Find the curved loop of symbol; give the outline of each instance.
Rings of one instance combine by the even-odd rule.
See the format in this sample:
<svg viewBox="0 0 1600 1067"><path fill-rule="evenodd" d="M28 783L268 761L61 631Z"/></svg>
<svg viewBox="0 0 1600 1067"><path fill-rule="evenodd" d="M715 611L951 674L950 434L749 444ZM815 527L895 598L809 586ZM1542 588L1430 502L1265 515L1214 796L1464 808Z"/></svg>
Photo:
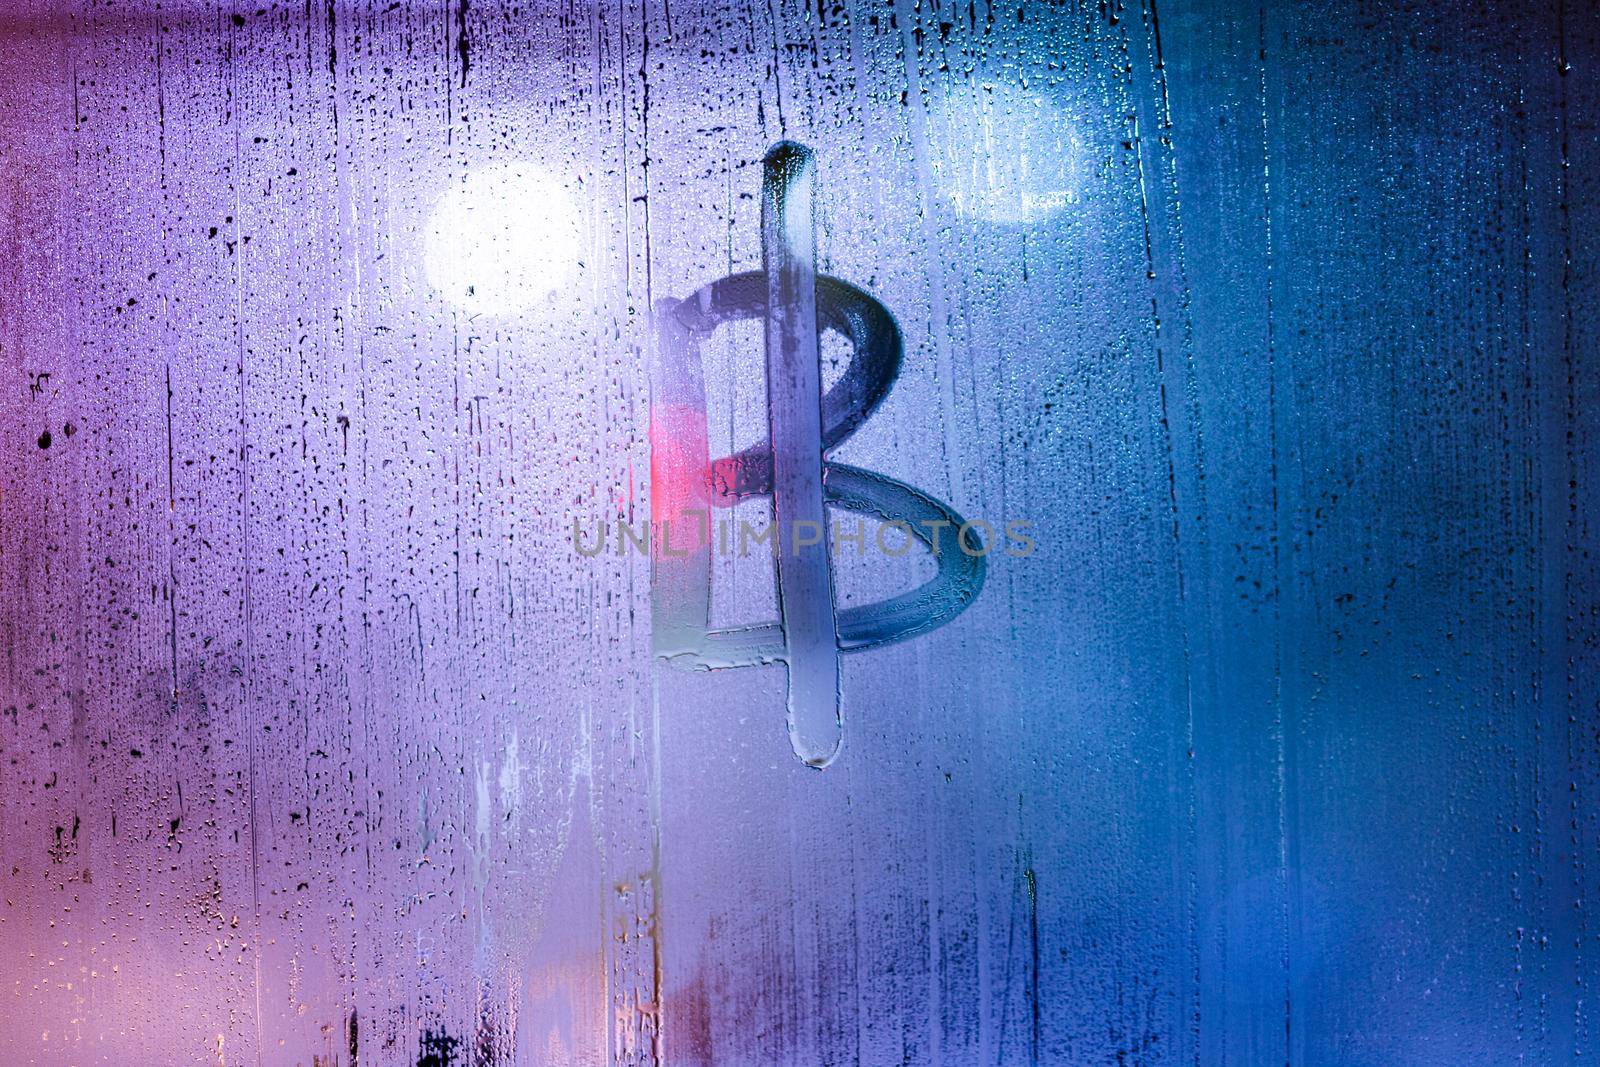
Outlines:
<svg viewBox="0 0 1600 1067"><path fill-rule="evenodd" d="M657 654L678 666L713 670L783 662L789 671L789 733L797 756L812 766L823 767L836 756L842 736L838 656L923 634L953 619L975 600L985 579L984 547L952 507L886 475L827 460L825 454L851 436L884 401L898 374L904 353L899 329L884 305L846 281L815 274L811 193L815 168L809 150L785 141L766 156L763 196L763 269L718 279L685 299L658 303L651 411L654 641ZM719 325L752 318L766 323L769 440L713 462L708 453L701 346ZM728 628L710 628L711 510L768 495L773 499L772 549L776 566L780 618L776 621ZM835 611L826 508L831 506L876 518L933 553L937 574L918 588L877 603ZM830 329L847 338L852 358L839 381L823 395L818 335Z"/></svg>

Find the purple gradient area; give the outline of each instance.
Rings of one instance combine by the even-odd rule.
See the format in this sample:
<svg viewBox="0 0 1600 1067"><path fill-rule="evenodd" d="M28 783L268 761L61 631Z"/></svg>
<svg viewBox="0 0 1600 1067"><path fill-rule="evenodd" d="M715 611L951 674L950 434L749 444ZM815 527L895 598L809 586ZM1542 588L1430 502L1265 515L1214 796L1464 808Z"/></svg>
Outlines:
<svg viewBox="0 0 1600 1067"><path fill-rule="evenodd" d="M1596 76L1600 15L1568 5L1483 11L1227 4L954 6L934 3L525 5L502 0L234 4L18 0L0 15L0 1062L20 1064L522 1067L557 1065L1560 1064L1592 1057L1597 823L1596 432ZM982 595L939 629L839 659L844 745L821 772L790 751L782 667L683 672L656 661L648 554L579 551L572 528L685 505L655 497L652 473L686 462L651 442L653 309L761 264L761 159L783 138L816 150L817 270L869 292L900 324L905 358L891 394L829 458L916 488L972 519L1030 522L1034 553L988 555ZM761 322L728 323L698 348L706 412L673 411L709 457L738 456L769 433ZM708 623L724 629L779 618L771 559L712 553ZM839 612L918 589L936 566L832 546ZM849 360L832 331L821 340L825 389ZM502 201L479 175L538 175ZM725 510L760 523L764 499Z"/></svg>

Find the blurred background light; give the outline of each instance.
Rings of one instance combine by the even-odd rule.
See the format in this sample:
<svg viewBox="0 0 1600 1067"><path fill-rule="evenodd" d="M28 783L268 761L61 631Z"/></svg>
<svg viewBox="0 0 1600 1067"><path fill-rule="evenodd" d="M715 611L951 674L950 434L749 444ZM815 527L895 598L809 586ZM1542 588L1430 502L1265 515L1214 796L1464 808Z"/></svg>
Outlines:
<svg viewBox="0 0 1600 1067"><path fill-rule="evenodd" d="M581 250L579 215L572 198L558 181L527 162L512 162L470 172L441 198L429 219L425 248L425 268L429 283L450 302L469 311L498 316L519 314L546 300L576 272Z"/></svg>

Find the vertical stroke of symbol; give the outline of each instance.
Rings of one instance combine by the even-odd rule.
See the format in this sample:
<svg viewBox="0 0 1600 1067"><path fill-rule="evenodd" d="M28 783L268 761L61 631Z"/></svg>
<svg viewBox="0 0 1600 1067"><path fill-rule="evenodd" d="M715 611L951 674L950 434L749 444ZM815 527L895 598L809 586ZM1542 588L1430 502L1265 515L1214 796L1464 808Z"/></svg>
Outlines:
<svg viewBox="0 0 1600 1067"><path fill-rule="evenodd" d="M815 271L816 164L808 147L781 141L765 156L761 205L763 269L720 278L680 301L661 301L656 307L651 411L654 641L656 654L676 666L707 670L783 663L788 673L788 731L795 754L811 767L825 767L839 751L844 729L840 698L840 655L915 637L951 621L976 599L986 575L982 547L952 508L924 492L883 475L826 459L827 453L851 436L884 401L898 374L904 353L899 328L885 306L859 288ZM772 500L779 620L720 629L710 628L711 510L770 495ZM701 346L721 323L764 319L769 440L713 462L709 455ZM899 524L935 556L938 572L922 586L877 603L836 610L829 542L828 506ZM838 382L823 395L819 335L831 328L852 344L851 361Z"/></svg>

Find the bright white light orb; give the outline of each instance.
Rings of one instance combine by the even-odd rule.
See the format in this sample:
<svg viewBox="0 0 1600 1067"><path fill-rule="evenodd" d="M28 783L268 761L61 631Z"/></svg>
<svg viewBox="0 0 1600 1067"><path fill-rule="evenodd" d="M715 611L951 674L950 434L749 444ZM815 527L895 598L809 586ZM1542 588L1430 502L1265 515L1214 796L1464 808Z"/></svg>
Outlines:
<svg viewBox="0 0 1600 1067"><path fill-rule="evenodd" d="M1060 108L1038 93L1005 84L975 83L950 92L930 109L930 139L939 185L961 216L1007 225L1027 225L1049 219L1077 201L1081 180L1083 149L1074 127Z"/></svg>
<svg viewBox="0 0 1600 1067"><path fill-rule="evenodd" d="M563 186L529 163L507 163L469 172L442 197L431 216L425 238L424 261L428 282L451 302L471 312L497 316L512 316L544 303L572 279L581 255L580 221L576 206Z"/></svg>

